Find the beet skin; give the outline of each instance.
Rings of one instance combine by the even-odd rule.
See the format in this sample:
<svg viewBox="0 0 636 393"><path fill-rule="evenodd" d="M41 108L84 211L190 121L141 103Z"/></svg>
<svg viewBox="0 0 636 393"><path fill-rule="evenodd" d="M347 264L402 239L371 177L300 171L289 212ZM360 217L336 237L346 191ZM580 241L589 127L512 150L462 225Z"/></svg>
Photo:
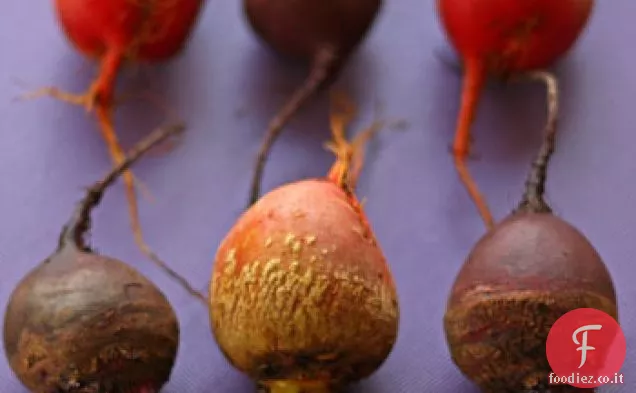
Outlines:
<svg viewBox="0 0 636 393"><path fill-rule="evenodd" d="M375 20L382 5L381 0L326 0L318 2L307 0L294 1L286 0L244 0L244 10L251 27L267 44L277 52L288 56L308 61L313 61L321 50L332 49L343 61L363 39Z"/></svg>
<svg viewBox="0 0 636 393"><path fill-rule="evenodd" d="M159 61L175 56L183 47L192 30L204 0L116 0L100 1L78 0L55 0L56 10L63 29L70 40L81 52L92 57L100 57L110 50L126 52L132 59L146 61Z"/></svg>
<svg viewBox="0 0 636 393"><path fill-rule="evenodd" d="M447 338L453 360L464 373L488 392L517 392L535 387L546 379L551 370L546 358L545 347L549 329L558 318L569 311L579 308L596 308L617 318L617 302L612 279L598 253L584 236L569 224L551 214L517 213L500 223L476 244L455 281L444 320Z"/></svg>
<svg viewBox="0 0 636 393"><path fill-rule="evenodd" d="M24 385L36 393L62 392L73 393L103 391L113 393L158 392L169 378L178 348L179 329L175 313L162 293L137 271L117 260L72 249L63 249L35 269L21 282L11 298L5 317L4 337L5 349L10 365Z"/></svg>
<svg viewBox="0 0 636 393"><path fill-rule="evenodd" d="M530 71L550 67L575 44L589 20L595 4L594 0L563 0L559 1L545 0L522 1L510 0L437 0L437 6L442 23L448 38L465 61L476 59L483 63L482 69L493 74L507 74Z"/></svg>
<svg viewBox="0 0 636 393"><path fill-rule="evenodd" d="M349 203L347 194L335 184L326 180L306 180L284 186L267 194L242 216L221 244L216 257L211 288L211 315L214 334L224 353L236 367L258 381L270 385L271 392L278 392L274 381L295 381L301 389L317 383L322 390L366 377L381 365L392 349L397 335L398 310L396 290L384 257L366 223Z"/></svg>

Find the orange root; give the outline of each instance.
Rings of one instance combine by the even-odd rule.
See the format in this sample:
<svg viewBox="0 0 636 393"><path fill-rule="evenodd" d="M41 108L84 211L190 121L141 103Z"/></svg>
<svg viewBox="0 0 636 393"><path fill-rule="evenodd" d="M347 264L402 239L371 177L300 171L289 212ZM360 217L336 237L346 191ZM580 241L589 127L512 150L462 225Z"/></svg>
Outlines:
<svg viewBox="0 0 636 393"><path fill-rule="evenodd" d="M84 107L87 112L92 112L99 93L98 92L100 88L98 80L95 80L85 94L76 94L63 91L55 87L44 87L34 91L25 94L20 98L27 99L37 99L46 96L75 105Z"/></svg>
<svg viewBox="0 0 636 393"><path fill-rule="evenodd" d="M326 144L326 147L335 154L337 158L326 177L341 187L351 191L355 189L358 179L364 163L364 147L366 143L377 131L380 127L380 123L376 122L368 128L357 135L353 140L349 142L346 137L346 127L353 119L357 112L355 105L344 93L332 92L331 96L330 125L332 136L332 140Z"/></svg>
<svg viewBox="0 0 636 393"><path fill-rule="evenodd" d="M124 58L124 52L118 49L112 49L106 53L101 62L100 72L87 91L82 94L77 94L65 92L55 87L45 87L22 96L28 99L38 98L43 96L47 96L72 104L84 107L87 112L92 112L97 103L110 107L113 100L113 91L116 78Z"/></svg>
<svg viewBox="0 0 636 393"><path fill-rule="evenodd" d="M131 171L127 170L122 174L127 196L131 226L135 241L141 252L147 257L156 265L172 278L180 283L182 287L201 302L207 305L207 297L197 290L192 287L188 281L177 273L169 266L159 258L155 252L148 246L144 239L140 223L136 196L133 178ZM115 165L119 165L124 161L126 156L118 142L112 122L112 109L99 104L96 111L101 131Z"/></svg>
<svg viewBox="0 0 636 393"><path fill-rule="evenodd" d="M101 133L103 138L107 145L110 155L115 165L120 164L125 158L125 154L117 138L112 120L112 109L102 105L98 105L96 112ZM127 197L131 226L136 242L145 254L147 247L143 239L139 217L134 180L131 171L127 170L121 175L124 182Z"/></svg>
<svg viewBox="0 0 636 393"><path fill-rule="evenodd" d="M123 52L119 50L110 50L102 60L101 69L99 74L85 94L75 94L62 91L54 87L46 87L25 95L24 98L30 99L47 96L76 105L83 106L87 112L95 111L100 131L109 151L112 160L117 166L125 161L126 156L118 140L113 123L113 114L114 102L113 91L116 77L123 60ZM139 185L141 190L147 192L147 197L152 197L144 185L135 178L130 170L126 170L122 175L126 191L131 227L135 241L141 252L146 256L156 265L172 278L179 282L189 293L207 305L207 297L195 289L181 276L174 271L157 256L144 240L139 217L135 188L135 184Z"/></svg>
<svg viewBox="0 0 636 393"><path fill-rule="evenodd" d="M125 160L125 154L117 138L113 124L112 116L113 104L113 90L117 75L123 61L124 56L122 51L114 49L105 54L102 60L100 72L87 91L82 94L75 94L62 91L54 87L46 87L25 95L25 98L30 99L47 96L75 105L82 106L89 112L95 111L100 131L109 151L110 156L115 164L119 164ZM148 248L144 243L139 222L135 188L135 179L128 169L123 175L128 201L131 224L136 241L144 253Z"/></svg>
<svg viewBox="0 0 636 393"><path fill-rule="evenodd" d="M106 53L102 60L100 72L97 77L91 84L87 91L80 94L67 92L55 87L44 87L22 95L20 98L30 100L47 96L70 104L84 107L87 112L93 112L97 106L101 105L105 108L110 108L113 104L113 90L117 74L123 61L123 52L119 50L114 49ZM147 187L133 176L133 181L140 189L146 199L151 200L152 196ZM127 176L132 176L129 171Z"/></svg>
<svg viewBox="0 0 636 393"><path fill-rule="evenodd" d="M459 117L453 147L453 153L456 169L459 175L461 181L472 199L488 229L494 228L494 221L491 214L485 199L480 192L474 180L470 174L467 167L466 162L470 152L471 135L470 130L473 123L476 112L478 101L485 79L485 72L482 61L478 59L467 59L466 65Z"/></svg>

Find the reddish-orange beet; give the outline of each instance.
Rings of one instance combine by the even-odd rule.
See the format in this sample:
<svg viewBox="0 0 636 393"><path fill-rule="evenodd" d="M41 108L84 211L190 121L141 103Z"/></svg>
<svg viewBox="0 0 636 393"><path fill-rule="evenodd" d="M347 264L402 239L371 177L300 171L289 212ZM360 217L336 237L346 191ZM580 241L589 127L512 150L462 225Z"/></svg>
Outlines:
<svg viewBox="0 0 636 393"><path fill-rule="evenodd" d="M251 377L270 393L329 393L337 391L348 383L367 377L381 365L390 353L396 340L399 314L395 285L390 271L360 205L352 192L358 169L349 170L353 152L350 145L338 136L339 125L333 122L338 159L326 179L311 179L285 185L266 194L243 214L222 242L216 256L210 291L210 311L212 330L223 353L234 366Z"/></svg>
<svg viewBox="0 0 636 393"><path fill-rule="evenodd" d="M100 72L85 94L80 95L64 92L52 87L42 89L34 95L49 95L64 101L84 106L89 110L95 108L101 132L115 165L124 161L124 152L118 141L112 118L115 82L119 71L125 62L156 62L176 56L185 45L205 0L109 0L105 1L85 0L55 0L57 15L62 28L68 38L77 49L88 57L98 59L101 67ZM147 255L151 252L144 242L139 222L133 174L127 170L123 176L129 205L131 224L137 244Z"/></svg>
<svg viewBox="0 0 636 393"><path fill-rule="evenodd" d="M58 17L65 32L72 43L82 52L89 56L102 58L110 51L117 51L134 60L149 61L165 60L176 55L184 47L204 0L116 0L102 1L76 0L55 0Z"/></svg>
<svg viewBox="0 0 636 393"><path fill-rule="evenodd" d="M476 114L479 96L488 75L503 77L549 67L572 47L586 26L594 6L594 0L535 0L529 1L507 0L437 0L437 7L441 22L449 40L463 59L464 67L464 81L453 152L458 173L488 227L493 227L493 220L486 203L466 167L466 160L470 151L470 129Z"/></svg>

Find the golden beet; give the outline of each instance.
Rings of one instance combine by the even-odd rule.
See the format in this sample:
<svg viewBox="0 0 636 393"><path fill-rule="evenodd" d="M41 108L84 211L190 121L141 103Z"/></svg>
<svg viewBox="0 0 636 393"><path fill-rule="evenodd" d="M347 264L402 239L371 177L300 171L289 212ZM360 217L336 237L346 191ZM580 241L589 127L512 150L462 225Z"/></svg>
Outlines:
<svg viewBox="0 0 636 393"><path fill-rule="evenodd" d="M273 393L294 392L331 392L351 382L368 376L382 364L391 351L396 340L398 324L398 307L396 290L390 271L363 212L349 188L354 182L349 173L350 152L336 162L328 178L301 181L283 186L267 194L243 214L220 245L216 257L210 292L210 308L212 328L218 344L231 363ZM342 139L337 149L351 149L350 145Z"/></svg>

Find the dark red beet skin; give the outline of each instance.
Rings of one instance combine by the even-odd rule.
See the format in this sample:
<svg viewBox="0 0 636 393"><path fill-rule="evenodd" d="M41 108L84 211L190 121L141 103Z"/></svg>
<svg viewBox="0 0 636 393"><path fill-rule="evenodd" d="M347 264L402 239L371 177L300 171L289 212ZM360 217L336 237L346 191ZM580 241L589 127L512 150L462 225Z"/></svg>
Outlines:
<svg viewBox="0 0 636 393"><path fill-rule="evenodd" d="M546 380L551 370L546 358L545 347L549 329L558 318L569 311L579 308L596 308L617 318L617 301L611 277L599 255L586 238L569 224L549 213L518 213L501 222L475 245L455 281L444 319L445 331L453 360L464 373L487 392L521 392L525 389L534 389Z"/></svg>
<svg viewBox="0 0 636 393"><path fill-rule="evenodd" d="M11 296L4 316L4 344L6 357L15 374L30 391L36 393L157 393L168 380L177 354L179 338L179 327L175 313L165 296L147 279L134 269L115 259L94 253L84 241L84 237L90 226L90 212L100 201L106 188L124 171L145 152L167 137L182 130L181 126L157 131L141 142L131 154L102 180L89 189L86 195L61 233L58 249L20 281Z"/></svg>
<svg viewBox="0 0 636 393"><path fill-rule="evenodd" d="M244 7L245 13L252 28L271 48L282 54L308 61L312 61L320 51L330 47L343 60L362 40L376 18L381 6L381 0L326 0L318 2L309 0L244 0Z"/></svg>
<svg viewBox="0 0 636 393"><path fill-rule="evenodd" d="M520 213L511 216L497 225L497 230L487 233L474 247L458 276L449 303L450 308L462 301L462 297L476 288L485 291L484 285L490 287L493 294L502 291L515 290L578 291L595 293L607 299L615 299L614 289L609 274L598 253L589 242L579 231L563 220L551 214L538 214Z"/></svg>

